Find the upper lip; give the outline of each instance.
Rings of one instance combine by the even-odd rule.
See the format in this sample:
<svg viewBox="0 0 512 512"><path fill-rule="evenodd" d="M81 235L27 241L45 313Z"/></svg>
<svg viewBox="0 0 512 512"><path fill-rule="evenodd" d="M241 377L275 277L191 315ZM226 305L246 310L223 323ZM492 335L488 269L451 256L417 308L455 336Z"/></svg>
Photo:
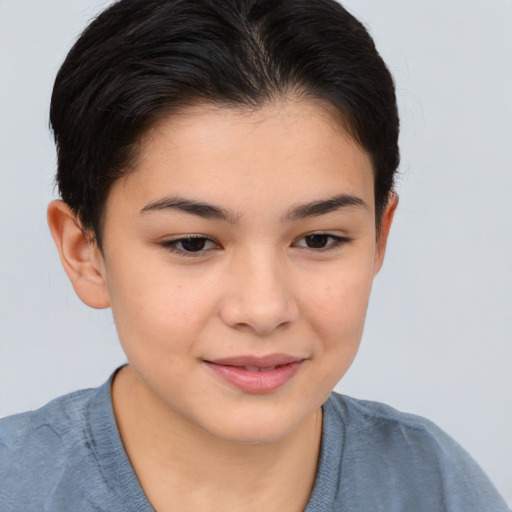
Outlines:
<svg viewBox="0 0 512 512"><path fill-rule="evenodd" d="M206 360L208 362L215 364L227 366L248 367L246 366L262 368L267 368L289 364L302 361L307 358L294 356L287 354L270 354L262 357L247 355Z"/></svg>

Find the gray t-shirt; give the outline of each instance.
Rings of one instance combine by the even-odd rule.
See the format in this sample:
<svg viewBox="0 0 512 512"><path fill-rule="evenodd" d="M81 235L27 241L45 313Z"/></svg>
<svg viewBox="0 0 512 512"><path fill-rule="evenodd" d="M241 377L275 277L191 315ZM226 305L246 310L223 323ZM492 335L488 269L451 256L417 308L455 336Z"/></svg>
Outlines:
<svg viewBox="0 0 512 512"><path fill-rule="evenodd" d="M509 512L507 506L477 464L450 438L432 423L420 417L399 412L383 404L357 400L333 393L323 406L324 416L322 444L316 480L305 512ZM111 379L97 390L83 390L58 398L39 410L0 419L0 512L77 512L94 511L117 512L154 512L139 483L124 449L115 421L111 399Z"/></svg>

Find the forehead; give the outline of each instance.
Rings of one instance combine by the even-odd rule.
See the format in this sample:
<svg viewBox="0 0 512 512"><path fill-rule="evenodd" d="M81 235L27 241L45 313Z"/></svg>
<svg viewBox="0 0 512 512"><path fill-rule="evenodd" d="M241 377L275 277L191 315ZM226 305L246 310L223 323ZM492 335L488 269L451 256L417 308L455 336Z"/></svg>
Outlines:
<svg viewBox="0 0 512 512"><path fill-rule="evenodd" d="M365 151L350 137L334 114L317 102L301 100L277 102L255 110L248 110L206 105L200 105L164 119L151 129L140 143L138 156L134 169L115 183L109 196L138 203L140 207L164 195L178 195L228 206L236 210L267 208L271 204L276 211L280 205L284 207L322 197L330 197L338 193L358 195L373 209L373 172L371 160Z"/></svg>

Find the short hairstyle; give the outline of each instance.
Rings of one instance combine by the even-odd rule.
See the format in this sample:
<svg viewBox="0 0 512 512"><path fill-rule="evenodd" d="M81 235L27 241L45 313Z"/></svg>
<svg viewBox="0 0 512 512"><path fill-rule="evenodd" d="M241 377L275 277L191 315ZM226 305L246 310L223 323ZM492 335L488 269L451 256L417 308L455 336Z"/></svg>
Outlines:
<svg viewBox="0 0 512 512"><path fill-rule="evenodd" d="M57 75L51 101L50 120L56 142L58 159L57 183L62 198L78 217L84 229L92 231L100 248L103 210L112 183L129 171L136 161L138 144L147 131L165 116L204 102L234 107L254 109L289 96L319 100L333 109L348 132L371 157L373 167L377 226L387 203L399 162L398 136L399 123L393 79L364 26L334 0L119 0L99 15L84 31L71 49Z"/></svg>

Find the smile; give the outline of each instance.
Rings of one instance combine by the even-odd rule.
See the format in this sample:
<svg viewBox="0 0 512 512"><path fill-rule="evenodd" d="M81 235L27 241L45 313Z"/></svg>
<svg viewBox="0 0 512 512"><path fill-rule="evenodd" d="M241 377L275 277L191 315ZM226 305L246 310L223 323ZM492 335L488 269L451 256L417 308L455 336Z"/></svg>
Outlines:
<svg viewBox="0 0 512 512"><path fill-rule="evenodd" d="M270 355L263 358L257 358L246 356L208 361L203 361L217 378L246 393L257 394L266 394L274 392L291 380L305 361L305 358L295 358L290 355Z"/></svg>

